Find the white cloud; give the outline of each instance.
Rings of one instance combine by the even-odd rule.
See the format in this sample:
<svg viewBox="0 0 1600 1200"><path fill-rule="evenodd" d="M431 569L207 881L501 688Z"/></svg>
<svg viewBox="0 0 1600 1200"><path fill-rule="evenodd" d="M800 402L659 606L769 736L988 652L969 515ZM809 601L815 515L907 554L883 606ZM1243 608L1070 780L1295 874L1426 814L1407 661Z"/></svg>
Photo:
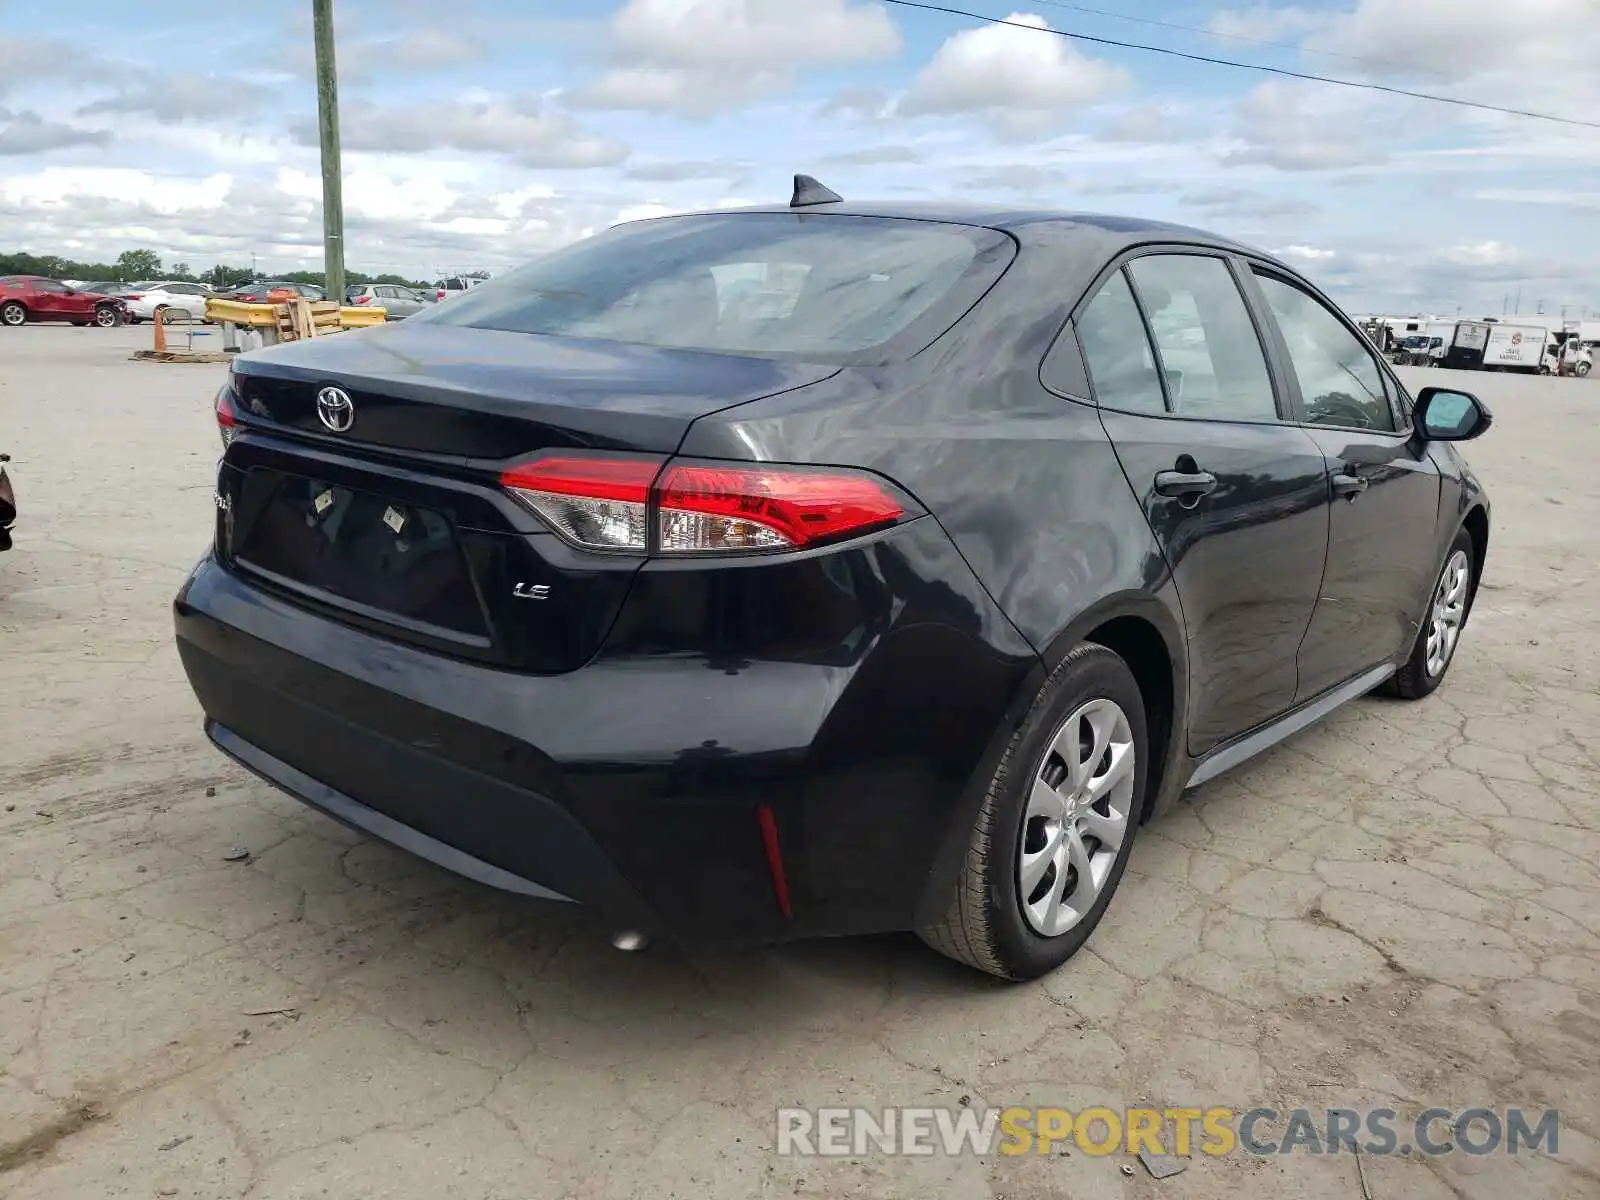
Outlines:
<svg viewBox="0 0 1600 1200"><path fill-rule="evenodd" d="M900 46L898 31L881 4L854 4L846 0L807 0L806 4L779 0L630 0L613 19L612 27L618 53L632 61L688 67L743 69L775 61L789 67L869 61L895 54Z"/></svg>
<svg viewBox="0 0 1600 1200"><path fill-rule="evenodd" d="M1520 107L1547 105L1579 106L1600 98L1600 23L1592 0L1401 0L1360 0L1350 12L1338 16L1307 42L1309 47L1378 60L1372 71L1382 76L1425 76L1459 85L1451 91Z"/></svg>
<svg viewBox="0 0 1600 1200"><path fill-rule="evenodd" d="M688 117L705 118L787 88L792 78L784 71L753 68L735 72L721 72L650 65L615 67L593 82L572 92L571 102L581 108L674 112Z"/></svg>
<svg viewBox="0 0 1600 1200"><path fill-rule="evenodd" d="M29 174L19 174L0 180L0 199L20 209L46 210L79 197L118 198L161 215L170 215L189 210L218 208L223 204L233 184L233 177L223 172L199 179L170 176L140 169L112 167L51 167Z"/></svg>
<svg viewBox="0 0 1600 1200"><path fill-rule="evenodd" d="M796 69L882 60L898 52L900 45L899 31L882 5L831 0L629 0L611 21L611 55L615 64L596 81L573 92L572 102L581 106L666 112L703 117L791 87Z"/></svg>
<svg viewBox="0 0 1600 1200"><path fill-rule="evenodd" d="M341 82L360 83L381 75L437 71L477 62L485 57L488 51L484 38L458 16L457 28L436 25L397 31L388 19L382 32L371 32L364 28L365 22L340 5L335 8L336 59ZM315 54L308 8L294 11L288 42L276 60L296 75L309 78L315 73Z"/></svg>
<svg viewBox="0 0 1600 1200"><path fill-rule="evenodd" d="M54 39L26 39L0 36L0 96L21 85L48 79L68 77L87 71L103 71L106 65L96 55L65 41Z"/></svg>
<svg viewBox="0 0 1600 1200"><path fill-rule="evenodd" d="M1600 210L1600 191L1588 191L1553 189L1509 189L1503 188L1482 190L1474 194L1474 199L1482 201L1529 204L1584 210Z"/></svg>
<svg viewBox="0 0 1600 1200"><path fill-rule="evenodd" d="M1480 243L1448 247L1443 253L1444 259L1451 263L1468 266L1491 266L1515 263L1521 257L1514 248L1497 241L1487 240Z"/></svg>
<svg viewBox="0 0 1600 1200"><path fill-rule="evenodd" d="M1405 128L1398 118L1407 111L1404 105L1386 104L1384 119L1378 119L1374 104L1364 96L1332 92L1324 86L1273 80L1257 86L1236 108L1235 136L1238 144L1222 158L1229 165L1261 165L1292 172L1351 168L1385 162L1395 128Z"/></svg>
<svg viewBox="0 0 1600 1200"><path fill-rule="evenodd" d="M893 99L890 94L880 89L872 88L852 87L842 89L833 95L818 108L817 115L823 117L843 116L868 121L886 120L893 115Z"/></svg>
<svg viewBox="0 0 1600 1200"><path fill-rule="evenodd" d="M1265 220L1311 216L1320 211L1320 205L1300 197L1278 196L1246 188L1222 187L1187 193L1178 198L1180 203L1204 212L1209 220L1225 218L1252 220Z"/></svg>
<svg viewBox="0 0 1600 1200"><path fill-rule="evenodd" d="M1297 7L1275 8L1262 3L1252 8L1241 10L1224 10L1215 14L1207 24L1209 30L1226 38L1259 41L1281 41L1287 38L1301 36L1325 24L1329 19L1328 14L1311 12Z"/></svg>
<svg viewBox="0 0 1600 1200"><path fill-rule="evenodd" d="M1303 245L1291 245L1272 251L1277 257L1308 262L1322 262L1334 259L1338 256L1335 250Z"/></svg>
<svg viewBox="0 0 1600 1200"><path fill-rule="evenodd" d="M1181 140L1183 136L1174 123L1168 108L1160 104L1150 103L1127 108L1096 135L1103 141L1148 144L1166 143Z"/></svg>
<svg viewBox="0 0 1600 1200"><path fill-rule="evenodd" d="M469 101L449 101L410 105L382 106L365 100L341 104L341 141L344 149L394 153L413 153L444 149L505 155L525 166L543 168L586 168L619 164L628 156L628 148L618 141L587 132L567 114L526 96ZM310 120L294 125L293 134L302 145L317 145L317 126Z"/></svg>
<svg viewBox="0 0 1600 1200"><path fill-rule="evenodd" d="M1129 85L1129 76L1121 68L1084 56L1065 38L1049 35L1050 24L1035 14L1012 13L1004 26L992 24L960 32L947 39L916 79L897 109L903 116L979 114L1006 135L1024 137L1048 133L1061 127L1066 118Z"/></svg>
<svg viewBox="0 0 1600 1200"><path fill-rule="evenodd" d="M218 117L224 112L241 116L255 113L275 94L271 89L237 78L226 79L189 72L172 72L151 76L127 86L110 96L89 103L78 110L80 116L108 113L148 114L163 123Z"/></svg>
<svg viewBox="0 0 1600 1200"><path fill-rule="evenodd" d="M112 137L107 131L83 129L69 124L44 119L37 112L27 111L12 113L0 109L0 121L7 122L0 130L0 156L18 156L40 154L51 150L80 145L107 145Z"/></svg>

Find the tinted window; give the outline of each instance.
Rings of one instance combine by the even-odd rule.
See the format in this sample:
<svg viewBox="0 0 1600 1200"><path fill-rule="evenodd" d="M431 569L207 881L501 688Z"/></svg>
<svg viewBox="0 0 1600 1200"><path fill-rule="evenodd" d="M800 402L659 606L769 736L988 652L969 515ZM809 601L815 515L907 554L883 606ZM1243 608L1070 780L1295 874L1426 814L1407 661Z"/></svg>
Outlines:
<svg viewBox="0 0 1600 1200"><path fill-rule="evenodd" d="M34 281L34 288L36 292L57 293L67 293L70 289L58 282L43 279Z"/></svg>
<svg viewBox="0 0 1600 1200"><path fill-rule="evenodd" d="M731 214L644 222L581 241L532 264L489 281L425 315L428 320L446 324L746 354L844 359L885 343L944 300L973 272L980 250L1010 243L991 231L935 223L823 215Z"/></svg>
<svg viewBox="0 0 1600 1200"><path fill-rule="evenodd" d="M1110 278L1079 318L1077 329L1097 403L1105 407L1124 411L1166 413L1161 386L1146 329L1124 276L1120 270Z"/></svg>
<svg viewBox="0 0 1600 1200"><path fill-rule="evenodd" d="M1344 427L1393 431L1397 427L1379 367L1362 342L1325 305L1301 289L1270 276L1258 275L1259 284L1282 332L1301 390L1306 421Z"/></svg>
<svg viewBox="0 0 1600 1200"><path fill-rule="evenodd" d="M1172 410L1179 415L1209 419L1267 421L1277 419L1276 404L1266 361L1249 312L1228 267L1222 259L1187 255L1161 255L1137 259L1129 268L1151 326L1166 377Z"/></svg>

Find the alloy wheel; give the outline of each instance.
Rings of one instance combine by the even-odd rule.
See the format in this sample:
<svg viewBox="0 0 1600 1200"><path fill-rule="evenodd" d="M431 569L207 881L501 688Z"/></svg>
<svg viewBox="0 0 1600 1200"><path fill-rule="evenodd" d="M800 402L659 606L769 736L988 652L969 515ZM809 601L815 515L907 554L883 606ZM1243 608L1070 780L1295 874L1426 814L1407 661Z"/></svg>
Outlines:
<svg viewBox="0 0 1600 1200"><path fill-rule="evenodd" d="M1018 897L1026 922L1035 933L1048 938L1065 934L1087 916L1102 891L1129 830L1136 777L1134 739L1128 717L1118 704L1102 697L1081 705L1060 725L1034 776L1025 815L1017 862Z"/></svg>
<svg viewBox="0 0 1600 1200"><path fill-rule="evenodd" d="M1437 678L1442 675L1451 660L1465 616L1470 578L1470 562L1466 551L1457 549L1447 562L1436 589L1430 613L1430 623L1425 654L1425 667L1430 678Z"/></svg>
<svg viewBox="0 0 1600 1200"><path fill-rule="evenodd" d="M116 317L115 313L112 309L105 307L96 310L95 317L95 323L100 327L105 328L109 328L115 325L116 321Z"/></svg>
<svg viewBox="0 0 1600 1200"><path fill-rule="evenodd" d="M0 321L9 326L17 327L23 325L26 319L26 311L19 305L8 305L0 309Z"/></svg>

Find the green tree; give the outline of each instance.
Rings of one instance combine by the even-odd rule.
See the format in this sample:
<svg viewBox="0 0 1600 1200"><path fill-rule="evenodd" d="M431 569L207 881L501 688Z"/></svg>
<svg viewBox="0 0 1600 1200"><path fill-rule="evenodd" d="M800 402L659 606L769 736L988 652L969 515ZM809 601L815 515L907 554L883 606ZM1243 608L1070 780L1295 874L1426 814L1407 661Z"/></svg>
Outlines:
<svg viewBox="0 0 1600 1200"><path fill-rule="evenodd" d="M161 274L161 259L154 251L147 249L137 249L122 252L117 261L118 278L125 282L153 279Z"/></svg>
<svg viewBox="0 0 1600 1200"><path fill-rule="evenodd" d="M176 262L171 269L172 276L181 280L189 281L194 279L190 272L190 268L188 262Z"/></svg>

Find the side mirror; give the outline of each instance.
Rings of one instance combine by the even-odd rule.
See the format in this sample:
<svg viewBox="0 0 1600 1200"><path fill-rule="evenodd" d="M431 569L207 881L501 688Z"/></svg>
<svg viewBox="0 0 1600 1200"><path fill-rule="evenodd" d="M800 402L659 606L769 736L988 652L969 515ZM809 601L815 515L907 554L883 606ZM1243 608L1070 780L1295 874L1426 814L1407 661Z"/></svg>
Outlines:
<svg viewBox="0 0 1600 1200"><path fill-rule="evenodd" d="M1493 415L1482 402L1471 394L1446 388L1426 387L1419 392L1415 407L1415 421L1420 434L1428 440L1445 441L1463 441L1478 437L1492 426Z"/></svg>

